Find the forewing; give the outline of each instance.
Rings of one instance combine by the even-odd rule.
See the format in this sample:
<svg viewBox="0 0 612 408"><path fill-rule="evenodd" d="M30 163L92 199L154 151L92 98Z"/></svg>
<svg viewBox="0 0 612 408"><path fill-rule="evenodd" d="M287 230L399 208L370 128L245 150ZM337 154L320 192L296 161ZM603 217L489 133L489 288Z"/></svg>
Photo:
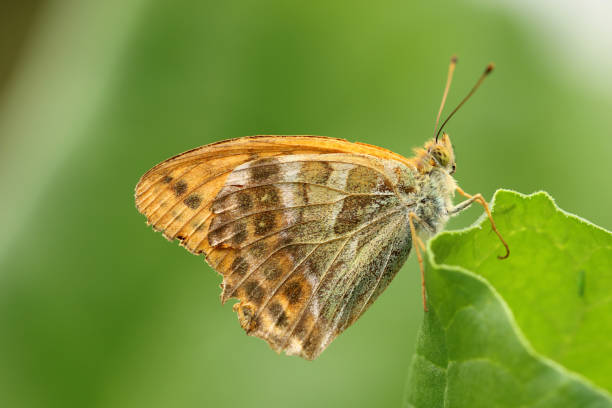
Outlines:
<svg viewBox="0 0 612 408"><path fill-rule="evenodd" d="M380 147L357 143L353 143L340 139L317 136L252 136L223 141L204 146L182 153L159 164L143 175L136 187L135 196L137 209L147 217L148 223L170 240L177 239L192 253L209 253L211 249L206 238L212 215L211 208L214 199L225 184L225 180L234 169L249 161L285 155L341 153L372 156L399 163L407 160L403 157ZM318 168L314 166L312 172L316 172Z"/></svg>
<svg viewBox="0 0 612 408"><path fill-rule="evenodd" d="M162 230L167 238L177 238L192 252L205 254L210 265L223 275L222 302L234 296L240 300L235 306L241 324L248 334L265 339L276 350L313 359L340 333L360 316L388 284L406 258L411 244L406 211L394 189L395 182L384 163L386 158L350 153L353 144L346 142L341 153L334 153L338 142L317 149L314 143L286 144L287 138L279 148L272 139L259 144L247 143L241 149L231 144L210 154L193 155L189 152L158 166L145 175L137 187L137 206L157 229Z"/></svg>

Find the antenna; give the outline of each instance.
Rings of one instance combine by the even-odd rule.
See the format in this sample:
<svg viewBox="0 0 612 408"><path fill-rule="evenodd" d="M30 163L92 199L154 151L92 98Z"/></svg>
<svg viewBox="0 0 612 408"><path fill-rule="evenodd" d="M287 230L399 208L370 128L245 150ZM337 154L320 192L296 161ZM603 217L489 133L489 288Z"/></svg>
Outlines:
<svg viewBox="0 0 612 408"><path fill-rule="evenodd" d="M436 134L436 142L437 142L439 135L443 129L446 124L451 118L460 108L474 93L478 88L487 76L491 73L494 68L494 64L490 63L486 68L484 72L481 76L477 82L468 94L457 106L449 115L443 123L440 128Z"/></svg>
<svg viewBox="0 0 612 408"><path fill-rule="evenodd" d="M434 134L435 136L440 117L445 104L452 80L453 75L458 59L454 54L451 59L448 71L446 83L442 99L436 119L434 130Z"/></svg>

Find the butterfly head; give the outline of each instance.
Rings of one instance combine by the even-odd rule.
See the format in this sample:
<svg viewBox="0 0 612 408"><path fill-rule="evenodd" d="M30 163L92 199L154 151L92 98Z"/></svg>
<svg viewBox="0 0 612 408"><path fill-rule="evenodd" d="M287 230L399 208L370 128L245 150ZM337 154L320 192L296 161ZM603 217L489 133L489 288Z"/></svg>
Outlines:
<svg viewBox="0 0 612 408"><path fill-rule="evenodd" d="M442 137L438 138L438 140L433 140L429 141L425 144L425 148L429 157L429 163L432 168L440 168L450 174L454 173L456 169L455 157L451 141L447 133L443 133Z"/></svg>

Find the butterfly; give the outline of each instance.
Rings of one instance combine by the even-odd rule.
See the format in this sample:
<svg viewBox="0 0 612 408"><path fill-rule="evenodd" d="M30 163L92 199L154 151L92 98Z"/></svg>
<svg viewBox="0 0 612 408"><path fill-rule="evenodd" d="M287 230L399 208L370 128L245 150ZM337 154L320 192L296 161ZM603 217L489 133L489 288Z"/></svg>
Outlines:
<svg viewBox="0 0 612 408"><path fill-rule="evenodd" d="M427 310L422 252L425 248L423 240L441 230L448 219L476 202L483 206L508 255L508 247L496 228L485 200L480 194L470 195L459 188L452 176L456 168L452 145L447 133L440 134L447 121L475 90L493 66L489 66L470 93L447 119L433 138L408 158L376 146L319 136L254 136L227 140L193 149L160 163L144 174L135 188L136 209L146 216L148 223L170 240L176 240L193 254L204 255L209 265L223 276L221 301L238 298L234 308L243 329L250 335L264 339L278 352L313 360L341 333L359 318L387 287L414 247L421 268L423 306ZM437 126L456 63L455 57L451 63L443 100L436 122ZM467 199L455 206L452 199L456 191Z"/></svg>

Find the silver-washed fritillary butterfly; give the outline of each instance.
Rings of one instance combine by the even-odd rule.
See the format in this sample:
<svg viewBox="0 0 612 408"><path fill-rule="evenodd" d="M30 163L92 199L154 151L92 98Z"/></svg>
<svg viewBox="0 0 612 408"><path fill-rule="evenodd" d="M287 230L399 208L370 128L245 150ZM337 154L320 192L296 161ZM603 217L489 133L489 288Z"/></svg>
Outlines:
<svg viewBox="0 0 612 408"><path fill-rule="evenodd" d="M170 240L176 239L193 254L204 254L209 265L223 276L221 300L240 299L234 306L241 325L248 334L264 339L278 352L314 359L342 332L360 317L389 284L414 247L420 264L423 287L423 303L426 310L425 286L422 256L423 240L442 229L446 221L475 202L483 205L508 254L508 248L496 229L486 202L480 194L468 195L457 186L452 176L455 171L455 160L449 136L441 131L448 120L469 97L491 70L490 65L474 88L449 116L432 139L410 159L379 147L321 136L255 136L228 140L200 147L169 159L154 167L143 176L136 187L136 206L147 218L148 223ZM436 129L456 63L453 57L436 125ZM452 201L455 191L468 199L455 206Z"/></svg>

